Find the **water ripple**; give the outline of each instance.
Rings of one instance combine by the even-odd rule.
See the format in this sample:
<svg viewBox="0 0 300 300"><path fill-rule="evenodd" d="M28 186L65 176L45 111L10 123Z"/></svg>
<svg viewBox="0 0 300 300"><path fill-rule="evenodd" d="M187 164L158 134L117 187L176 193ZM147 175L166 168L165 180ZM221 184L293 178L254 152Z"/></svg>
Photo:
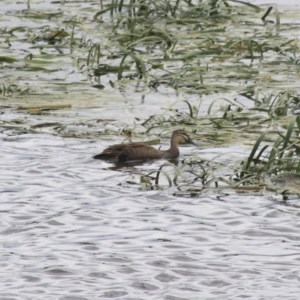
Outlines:
<svg viewBox="0 0 300 300"><path fill-rule="evenodd" d="M297 205L284 203L269 195L259 194L204 195L198 198L189 199L170 195L167 191L152 191L146 192L131 188L125 188L118 184L128 176L128 171L106 169L106 165L92 160L94 145L82 140L64 139L40 135L27 135L11 140L2 140L1 181L1 224L0 237L2 246L0 259L2 288L0 294L1 299L161 299L169 300L182 299L218 299L222 297L229 299L297 299L300 291L299 214Z"/></svg>

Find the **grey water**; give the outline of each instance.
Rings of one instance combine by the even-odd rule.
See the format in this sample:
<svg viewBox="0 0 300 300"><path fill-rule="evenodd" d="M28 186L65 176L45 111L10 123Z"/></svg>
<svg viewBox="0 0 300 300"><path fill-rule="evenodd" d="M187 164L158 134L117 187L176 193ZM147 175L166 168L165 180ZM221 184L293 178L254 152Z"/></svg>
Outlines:
<svg viewBox="0 0 300 300"><path fill-rule="evenodd" d="M79 139L70 139L34 134L11 139L1 138L1 196L0 267L0 299L221 299L297 299L300 291L300 244L299 199L284 200L279 196L262 193L207 193L195 198L175 197L165 191L143 191L118 185L124 176L122 172L103 168L102 164L91 160L95 145Z"/></svg>
<svg viewBox="0 0 300 300"><path fill-rule="evenodd" d="M1 147L0 170L0 300L49 299L70 300L116 299L129 300L183 300L208 299L297 300L300 294L300 208L298 196L288 197L262 190L258 192L239 192L227 190L205 191L197 197L175 196L172 189L152 190L142 190L138 180L143 170L153 166L147 165L133 168L115 169L109 164L93 160L92 156L108 144L117 141L80 138L66 138L45 132L17 134L5 125L5 120L18 120L21 116L1 107L1 124L0 143ZM64 112L70 119L95 117L95 110L88 109L79 111ZM25 2L4 1L0 11L24 9ZM211 150L186 148L182 152L183 157L200 152L203 156L211 154ZM39 8L54 6L51 1L30 1ZM107 117L107 110L96 110L97 117ZM48 120L62 118L58 112L58 117L47 116ZM167 140L163 138L163 146L167 146ZM162 162L156 162L154 166L159 167ZM230 146L226 151L237 150ZM42 116L30 116L31 120ZM2 101L1 106L8 103Z"/></svg>

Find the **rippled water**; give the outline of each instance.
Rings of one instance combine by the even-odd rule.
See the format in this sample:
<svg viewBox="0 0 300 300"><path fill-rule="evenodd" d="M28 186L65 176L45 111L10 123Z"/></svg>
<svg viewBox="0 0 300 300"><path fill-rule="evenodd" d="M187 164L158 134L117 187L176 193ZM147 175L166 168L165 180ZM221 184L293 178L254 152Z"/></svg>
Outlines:
<svg viewBox="0 0 300 300"><path fill-rule="evenodd" d="M6 111L1 115L0 202L0 300L48 299L69 300L117 299L128 300L173 300L218 299L291 300L298 299L300 294L300 242L299 199L294 198L284 201L280 195L265 193L206 192L195 198L174 197L171 189L147 191L141 191L138 184L128 183L138 171L151 169L152 165L116 170L112 170L110 165L90 158L103 147L116 141L101 141L55 137L55 132L47 127L41 127L42 134L22 134L9 126L23 126L18 120L27 119L31 126L54 122L68 123L67 117L88 126L87 120L101 118L139 116L146 117L157 112L162 102L160 98L143 107L132 105L129 115L119 104L114 108L111 101L106 101L111 109L72 109L47 115L20 115ZM26 1L13 3L7 0L2 3L1 10L3 27L21 24L30 20L4 13L6 9L10 11L26 9ZM205 149L185 148L183 154L219 155L219 149ZM59 2L31 1L35 9L52 7ZM5 99L1 105L9 105L14 99ZM162 162L155 162L157 169ZM225 151L231 154L232 147ZM96 5L96 1L85 1ZM109 127L115 124L112 120Z"/></svg>
<svg viewBox="0 0 300 300"><path fill-rule="evenodd" d="M0 257L1 279L0 299L198 299L298 299L300 292L300 228L298 198L284 203L280 197L264 194L205 194L197 198L174 197L167 191L141 191L136 188L128 188L118 185L131 172L124 170L113 171L108 169L106 164L90 159L98 145L94 143L78 139L67 139L44 135L22 135L15 137L1 137L1 253Z"/></svg>

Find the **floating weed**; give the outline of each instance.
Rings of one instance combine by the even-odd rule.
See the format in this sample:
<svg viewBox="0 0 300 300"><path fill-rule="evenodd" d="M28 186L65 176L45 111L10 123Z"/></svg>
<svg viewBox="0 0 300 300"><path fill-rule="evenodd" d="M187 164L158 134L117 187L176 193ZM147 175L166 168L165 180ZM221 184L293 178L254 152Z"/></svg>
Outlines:
<svg viewBox="0 0 300 300"><path fill-rule="evenodd" d="M57 110L65 109L70 108L73 106L70 104L48 104L46 105L33 106L29 106L23 107L25 106L20 106L19 105L18 110L25 110L30 113L40 113L44 111Z"/></svg>
<svg viewBox="0 0 300 300"><path fill-rule="evenodd" d="M28 87L22 87L15 83L2 83L2 86L0 86L0 95L4 96L5 97L11 97L15 95L26 95L30 94L30 88Z"/></svg>
<svg viewBox="0 0 300 300"><path fill-rule="evenodd" d="M217 85L212 84L212 80L224 78L236 78L248 80L254 80L254 76L259 73L259 64L249 67L249 73L233 68L238 63L242 66L240 59L262 60L264 53L272 51L276 53L283 53L283 48L291 44L283 38L277 38L276 43L270 40L270 36L265 31L263 25L256 20L252 13L262 10L258 7L243 1L218 1L200 2L196 5L185 1L140 1L114 1L97 15L105 16L108 12L114 26L110 27L114 34L109 36L109 40L114 42L116 52L125 53L121 65L129 54L136 65L137 76L130 77L133 79L140 78L141 75L150 79L145 82L151 86L156 86L162 84L170 86L176 90L183 89L187 92L198 91L207 93L220 92L232 89L232 86L220 81ZM236 27L235 37L230 35L228 20ZM124 78L123 69L121 68L116 80ZM270 10L262 16L264 23L269 16ZM220 69L218 61L229 62ZM225 73L230 66L232 70L229 75ZM254 28L245 36L244 30L248 30ZM204 66L202 69L196 66L200 64ZM107 55L104 60L111 60ZM115 65L112 60L110 65ZM161 68L155 68L158 64ZM149 67L147 69L145 61Z"/></svg>
<svg viewBox="0 0 300 300"><path fill-rule="evenodd" d="M78 67L94 77L107 76L113 88L118 88L123 84L129 85L143 79L144 88L151 88L165 85L183 93L192 94L202 93L209 94L217 92L235 91L242 92L258 84L265 90L284 88L284 83L270 75L291 72L299 72L297 65L299 50L298 42L284 36L284 31L290 28L290 24L280 24L280 13L274 8L269 8L265 11L258 6L242 1L199 1L195 4L189 1L143 1L115 0L107 4L100 2L99 7L100 11L95 15L93 23L87 16L73 18L65 10L42 13L30 9L22 12L22 16L35 19L38 14L41 18L60 21L58 26L47 25L37 30L29 30L19 26L10 30L10 38L16 38L15 34L21 33L24 38L43 49L46 42L61 54L68 45L73 54L86 62L87 68ZM103 70L102 66L111 66L112 69ZM274 23L269 22L274 17ZM118 72L114 71L119 66Z"/></svg>
<svg viewBox="0 0 300 300"><path fill-rule="evenodd" d="M84 10L85 15L74 17L64 10L43 13L31 10L17 12L16 16L36 20L49 20L46 26L30 28L19 26L1 30L4 48L0 60L3 69L16 78L9 83L3 83L0 88L1 95L9 97L33 92L34 85L21 86L22 79L43 77L46 73L60 71L56 68L48 67L51 62L57 62L57 54L61 60L66 53L78 58L79 71L92 77L93 86L99 88L109 88L108 84L94 84L93 80L104 77L111 87L126 92L127 86L138 86L144 95L148 90L159 92L168 87L187 100L179 101L173 106L144 120L135 119L140 132L162 132L184 127L188 131L194 133L201 145L214 147L246 142L251 144L254 136L258 138L248 156L241 164L234 162L232 166L225 166L214 160L207 162L196 160L189 162L185 161L177 166L164 165L142 180L146 188L160 188L164 186L194 195L203 190L226 187L243 190L268 186L268 180L276 183L279 177L289 178L298 176L300 165L300 147L297 139L300 129L300 119L296 117L286 125L282 125L292 114L300 113L298 83L300 54L298 41L289 35L291 31L298 34L298 24L280 23L281 14L274 6L264 10L248 2L231 0L223 1L150 1L114 0L107 4L100 1L99 12ZM81 136L79 127L83 137L89 137L87 124L54 125L56 133L65 136ZM200 97L205 94L215 94L214 98L206 107L206 115L201 114L201 109L190 100L190 95ZM251 101L251 108L228 96L222 96L222 92L238 93ZM102 121L99 132L90 135L117 134L106 123ZM25 43L26 54L16 46L15 50L21 57L11 54L11 49L20 42ZM30 131L51 127L51 122L37 127L31 126ZM32 106L32 113L45 113L43 109ZM16 73L22 70L26 72L23 78ZM59 68L63 69L61 64L59 59ZM63 81L64 87L69 83Z"/></svg>
<svg viewBox="0 0 300 300"><path fill-rule="evenodd" d="M164 85L186 94L204 94L219 93L236 91L242 93L249 90L261 87L266 91L283 87L274 76L269 76L268 73L275 74L286 72L291 72L291 60L297 61L298 45L294 40L285 38L281 31L286 29L290 25L280 23L279 12L272 8L267 9L264 13L260 7L250 4L245 1L202 1L195 4L188 1L113 1L108 4L100 4L101 11L97 12L91 25L82 20L74 27L70 35L74 37L73 44L77 45L86 52L86 62L88 72L96 81L100 81L100 76L105 76L111 87L124 89L132 84L140 84L140 90L149 88L155 90ZM83 38L81 42L75 39L81 34ZM275 18L274 24L269 22L270 18ZM295 64L294 72L300 72ZM284 113L284 108L278 113Z"/></svg>
<svg viewBox="0 0 300 300"><path fill-rule="evenodd" d="M21 12L23 18L24 17L32 19L47 19L58 18L63 16L63 12L61 11L45 12L38 10L34 10L30 9L32 10L25 10Z"/></svg>
<svg viewBox="0 0 300 300"><path fill-rule="evenodd" d="M15 62L19 62L17 61L19 60L13 57L5 56L0 56L0 63L6 63L10 64Z"/></svg>
<svg viewBox="0 0 300 300"><path fill-rule="evenodd" d="M254 101L255 106L251 110L252 112L256 110L262 112L266 112L270 118L278 117L287 116L290 111L299 109L299 94L295 91L288 89L282 90L275 94L273 92L269 93L261 93L258 91L255 96Z"/></svg>

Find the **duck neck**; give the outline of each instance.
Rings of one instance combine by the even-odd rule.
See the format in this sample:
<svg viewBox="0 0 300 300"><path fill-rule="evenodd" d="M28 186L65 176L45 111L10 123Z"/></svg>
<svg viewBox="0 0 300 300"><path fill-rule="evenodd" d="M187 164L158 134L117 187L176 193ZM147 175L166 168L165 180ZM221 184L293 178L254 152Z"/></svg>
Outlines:
<svg viewBox="0 0 300 300"><path fill-rule="evenodd" d="M178 157L179 153L178 145L177 141L173 140L171 140L170 148L167 150L171 158L175 158Z"/></svg>

